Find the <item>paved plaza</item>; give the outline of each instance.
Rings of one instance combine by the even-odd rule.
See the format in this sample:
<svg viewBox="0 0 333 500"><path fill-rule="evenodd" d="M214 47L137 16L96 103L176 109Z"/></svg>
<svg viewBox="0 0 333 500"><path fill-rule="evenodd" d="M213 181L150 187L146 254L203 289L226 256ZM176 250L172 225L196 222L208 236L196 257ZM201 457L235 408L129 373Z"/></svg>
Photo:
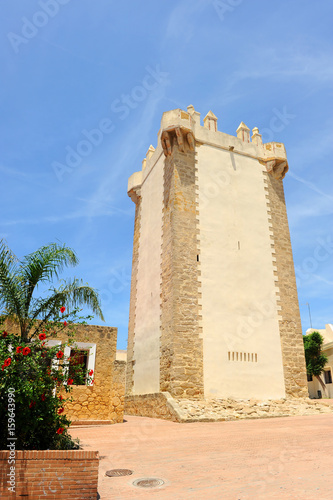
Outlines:
<svg viewBox="0 0 333 500"><path fill-rule="evenodd" d="M333 496L333 415L323 415L264 419L224 422L182 424L161 420L142 417L126 416L123 424L72 428L72 436L79 438L84 449L100 451L99 493L101 500L151 499L162 500L248 500L252 499L301 500L331 500ZM164 485L156 488L141 488L133 486L134 481L142 478L158 478L164 480ZM111 469L129 469L133 471L133 475L121 477L106 477L105 472Z"/></svg>

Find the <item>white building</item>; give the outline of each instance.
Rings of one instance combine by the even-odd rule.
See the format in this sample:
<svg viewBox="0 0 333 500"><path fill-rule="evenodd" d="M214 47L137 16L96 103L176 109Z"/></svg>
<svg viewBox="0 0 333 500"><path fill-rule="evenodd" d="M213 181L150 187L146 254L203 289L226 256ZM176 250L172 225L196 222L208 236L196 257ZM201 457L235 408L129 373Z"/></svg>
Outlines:
<svg viewBox="0 0 333 500"><path fill-rule="evenodd" d="M314 333L314 331L318 331L324 339L324 343L322 347L322 353L325 354L328 358L327 364L325 365L324 370L320 377L322 385L315 376L308 377L308 384L309 394L310 398L316 398L320 397L333 398L333 385L332 381L333 361L333 324L326 324L324 329L307 329L306 334Z"/></svg>

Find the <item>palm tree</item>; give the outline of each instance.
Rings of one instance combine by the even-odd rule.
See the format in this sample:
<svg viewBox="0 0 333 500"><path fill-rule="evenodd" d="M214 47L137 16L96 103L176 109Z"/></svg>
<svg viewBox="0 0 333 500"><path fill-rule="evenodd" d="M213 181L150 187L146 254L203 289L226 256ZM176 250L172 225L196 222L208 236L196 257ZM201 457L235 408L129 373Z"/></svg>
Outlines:
<svg viewBox="0 0 333 500"><path fill-rule="evenodd" d="M48 297L44 298L35 298L34 293L38 284L51 283L54 278L59 279L59 275L65 267L78 265L78 259L74 251L69 247L55 243L43 246L34 252L26 256L20 261L9 248L2 238L0 244L0 317L12 320L19 326L22 341L27 341L36 336L41 329L58 314L61 306L65 306L69 311L83 305L87 306L104 321L97 292L86 284L77 279L63 281L58 288L51 286Z"/></svg>

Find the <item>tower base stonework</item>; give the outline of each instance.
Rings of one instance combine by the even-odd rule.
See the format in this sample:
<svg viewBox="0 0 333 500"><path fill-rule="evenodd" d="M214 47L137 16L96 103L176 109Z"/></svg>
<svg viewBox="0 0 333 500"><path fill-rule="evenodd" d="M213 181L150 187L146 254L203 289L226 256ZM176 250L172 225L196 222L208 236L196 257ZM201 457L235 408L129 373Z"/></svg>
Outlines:
<svg viewBox="0 0 333 500"><path fill-rule="evenodd" d="M291 398L276 400L263 401L251 399L235 400L229 398L221 400L217 399L200 400L196 399L175 399L167 391L154 394L138 395L126 396L125 414L130 415L164 419L180 423L230 421L235 420L282 417L293 416L318 415L318 413L333 413L333 400L301 398Z"/></svg>
<svg viewBox="0 0 333 500"><path fill-rule="evenodd" d="M218 131L216 116L210 111L204 119L204 126L200 126L200 115L190 105L187 112L177 109L163 114L156 150L150 146L141 171L130 176L128 192L136 206L133 253L126 390L126 411L133 414L159 413L162 417L187 421L187 401L219 401L247 399L262 401L283 399L287 397L302 398L307 397L307 381L295 276L282 180L289 169L284 145L280 143L263 144L258 129L254 128L251 142L248 127L242 122L235 137ZM180 412L183 417L174 417Z"/></svg>

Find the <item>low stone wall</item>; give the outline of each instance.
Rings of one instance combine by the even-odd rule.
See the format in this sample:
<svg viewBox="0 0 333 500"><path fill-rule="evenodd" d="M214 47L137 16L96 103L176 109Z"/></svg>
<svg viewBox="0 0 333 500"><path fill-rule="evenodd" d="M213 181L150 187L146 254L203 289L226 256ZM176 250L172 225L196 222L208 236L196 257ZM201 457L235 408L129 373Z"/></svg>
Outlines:
<svg viewBox="0 0 333 500"><path fill-rule="evenodd" d="M72 394L73 402L68 402L65 406L66 415L71 419L74 425L80 423L86 424L98 421L103 421L109 424L123 422L123 399L115 399L115 393L114 382L118 385L119 370L116 358L117 328L91 325L77 325L77 330L75 334L75 342L96 343L96 354L94 375L94 384L91 386L73 386ZM61 340L61 336L56 337Z"/></svg>
<svg viewBox="0 0 333 500"><path fill-rule="evenodd" d="M316 400L312 400L308 398L296 398L264 401L252 400L213 399L205 400L183 399L184 398L175 399L167 392L161 393L131 396L126 396L125 401L125 414L165 419L180 422L193 422L226 421L244 419L266 418L277 417L311 415L322 413L333 413L333 400L326 399Z"/></svg>
<svg viewBox="0 0 333 500"><path fill-rule="evenodd" d="M227 400L214 399L202 401L187 400L179 399L177 402L182 411L186 416L186 422L203 421L216 421L261 418L310 415L322 413L333 413L333 400L312 400L308 398L293 398L287 399L262 401L254 400L239 400L225 399Z"/></svg>
<svg viewBox="0 0 333 500"><path fill-rule="evenodd" d="M179 422L183 421L185 416L175 400L171 396L168 392L140 395L131 395L125 397L125 406L124 413L130 415L143 416L147 417L158 418Z"/></svg>
<svg viewBox="0 0 333 500"><path fill-rule="evenodd" d="M16 451L13 464L13 452L5 451L0 451L0 496L1 500L27 499L32 500L69 500L96 500L97 496L99 458L97 451L86 451L76 450L56 451L47 450L43 451Z"/></svg>
<svg viewBox="0 0 333 500"><path fill-rule="evenodd" d="M113 370L113 378L111 396L111 403L113 406L113 413L111 414L111 418L114 422L119 423L123 423L124 407L125 391L126 369L126 361L115 360Z"/></svg>

